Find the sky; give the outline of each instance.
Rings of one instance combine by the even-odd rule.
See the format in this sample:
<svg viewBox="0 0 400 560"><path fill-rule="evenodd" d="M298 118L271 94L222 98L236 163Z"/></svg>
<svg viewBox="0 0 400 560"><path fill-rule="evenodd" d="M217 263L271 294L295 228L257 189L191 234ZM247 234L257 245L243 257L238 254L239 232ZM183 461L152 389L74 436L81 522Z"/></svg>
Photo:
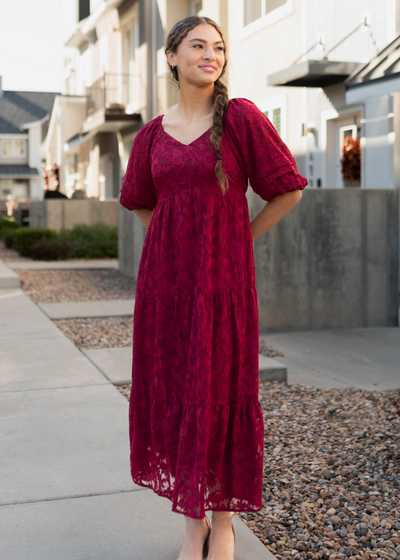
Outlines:
<svg viewBox="0 0 400 560"><path fill-rule="evenodd" d="M0 0L0 76L2 76L2 86L5 90L62 92L64 58L62 49L64 34L62 26L62 0Z"/></svg>

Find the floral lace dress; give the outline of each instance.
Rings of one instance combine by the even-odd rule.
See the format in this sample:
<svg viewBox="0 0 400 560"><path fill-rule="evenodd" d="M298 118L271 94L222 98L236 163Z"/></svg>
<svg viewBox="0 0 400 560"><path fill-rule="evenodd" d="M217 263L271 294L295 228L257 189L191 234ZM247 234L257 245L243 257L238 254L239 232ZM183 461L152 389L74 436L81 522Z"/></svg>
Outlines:
<svg viewBox="0 0 400 560"><path fill-rule="evenodd" d="M217 155L209 139L211 128L187 146L163 131L161 114L143 126L135 137L121 191L120 204L130 210L148 207L154 211L145 239L138 272L133 321L133 339L132 384L129 408L130 464L133 482L172 500L172 511L194 518L204 518L205 510L226 511L259 511L262 505L264 430L262 409L258 399L258 377L259 324L253 248L246 194L249 179L254 191L267 201L286 192L304 189L308 180L299 174L293 156L263 112L247 98L232 98L225 114L223 138L220 147L223 169L229 180L229 189L224 197L214 173Z"/></svg>

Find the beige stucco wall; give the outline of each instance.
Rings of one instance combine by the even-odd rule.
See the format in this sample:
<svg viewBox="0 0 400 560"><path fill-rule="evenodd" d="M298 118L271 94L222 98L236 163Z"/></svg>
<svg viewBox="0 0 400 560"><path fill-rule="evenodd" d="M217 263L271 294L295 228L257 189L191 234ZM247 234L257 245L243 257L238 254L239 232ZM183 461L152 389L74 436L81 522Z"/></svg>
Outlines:
<svg viewBox="0 0 400 560"><path fill-rule="evenodd" d="M85 200L72 200L61 199L57 200L53 200L35 201L30 203L30 227L42 227L52 229L56 231L63 229L71 229L76 225L86 225L103 224L113 226L118 226L118 221L119 203L117 199L111 199L103 201L89 199Z"/></svg>

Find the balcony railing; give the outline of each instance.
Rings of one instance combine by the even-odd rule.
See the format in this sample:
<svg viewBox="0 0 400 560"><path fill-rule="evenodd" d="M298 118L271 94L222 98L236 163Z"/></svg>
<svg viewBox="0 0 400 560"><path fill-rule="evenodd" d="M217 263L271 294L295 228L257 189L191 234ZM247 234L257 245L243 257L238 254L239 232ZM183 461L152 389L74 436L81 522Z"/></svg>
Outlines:
<svg viewBox="0 0 400 560"><path fill-rule="evenodd" d="M115 113L120 112L123 114L135 112L140 108L143 98L141 76L130 74L105 73L104 75L90 86L85 88L86 102L86 115L87 117L100 110L103 110Z"/></svg>

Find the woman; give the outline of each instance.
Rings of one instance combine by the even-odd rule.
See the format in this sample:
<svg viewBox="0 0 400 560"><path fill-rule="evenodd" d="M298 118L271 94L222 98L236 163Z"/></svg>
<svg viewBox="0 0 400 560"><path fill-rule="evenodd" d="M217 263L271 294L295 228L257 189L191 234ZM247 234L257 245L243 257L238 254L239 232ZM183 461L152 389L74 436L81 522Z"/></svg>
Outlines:
<svg viewBox="0 0 400 560"><path fill-rule="evenodd" d="M294 158L268 119L253 102L244 98L228 98L227 87L220 81L227 67L226 45L221 28L208 17L190 16L175 24L167 39L165 51L171 72L180 89L180 102L169 113L155 117L141 128L134 141L122 187L120 202L125 208L135 211L147 230L138 273L134 310L133 369L129 416L130 426L131 472L133 481L172 501L172 511L184 514L186 523L185 539L177 560L198 560L208 553L208 560L231 560L234 556L235 535L231 517L239 511L260 511L262 503L264 426L261 406L258 400L258 310L252 242L273 226L299 202L307 180L298 173ZM256 193L269 202L250 223L246 195L248 180ZM212 531L205 510L212 510Z"/></svg>

